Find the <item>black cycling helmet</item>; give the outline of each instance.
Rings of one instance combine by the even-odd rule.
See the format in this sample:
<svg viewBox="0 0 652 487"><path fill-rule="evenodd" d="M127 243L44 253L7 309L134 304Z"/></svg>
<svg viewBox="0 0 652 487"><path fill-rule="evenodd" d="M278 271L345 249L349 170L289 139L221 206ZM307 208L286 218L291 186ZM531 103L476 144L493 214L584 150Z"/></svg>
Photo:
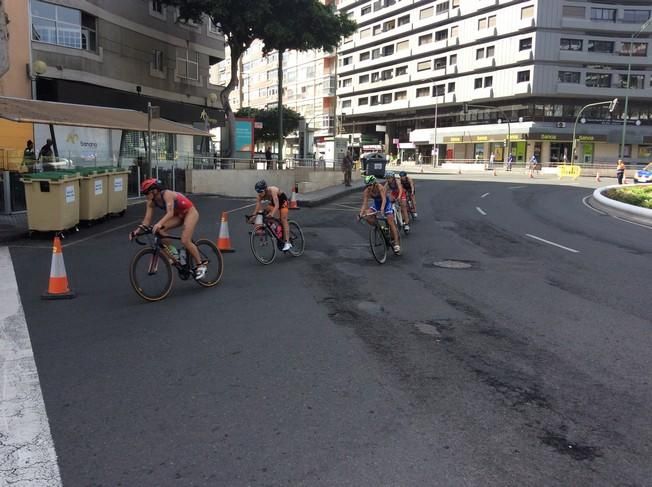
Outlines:
<svg viewBox="0 0 652 487"><path fill-rule="evenodd" d="M267 188L267 184L265 180L259 180L255 185L255 191L258 193L263 193Z"/></svg>
<svg viewBox="0 0 652 487"><path fill-rule="evenodd" d="M406 177L407 175L406 171L400 171L399 173L399 177Z"/></svg>

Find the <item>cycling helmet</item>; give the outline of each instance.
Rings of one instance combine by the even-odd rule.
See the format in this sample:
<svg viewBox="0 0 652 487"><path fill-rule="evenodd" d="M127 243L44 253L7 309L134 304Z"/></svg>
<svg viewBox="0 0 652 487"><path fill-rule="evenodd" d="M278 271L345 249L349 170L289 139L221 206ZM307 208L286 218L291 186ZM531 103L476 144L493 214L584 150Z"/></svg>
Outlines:
<svg viewBox="0 0 652 487"><path fill-rule="evenodd" d="M142 182L140 187L141 193L146 194L150 191L154 189L158 189L160 190L162 186L162 182L159 180L155 178L151 178L147 179Z"/></svg>
<svg viewBox="0 0 652 487"><path fill-rule="evenodd" d="M259 180L255 185L255 191L258 193L263 193L267 188L267 184L265 180Z"/></svg>
<svg viewBox="0 0 652 487"><path fill-rule="evenodd" d="M395 175L393 171L386 171L385 175L385 179L388 179L395 178Z"/></svg>
<svg viewBox="0 0 652 487"><path fill-rule="evenodd" d="M399 174L400 177L403 178L401 177L406 177L407 175L406 171L400 171Z"/></svg>
<svg viewBox="0 0 652 487"><path fill-rule="evenodd" d="M376 183L376 177L373 175L372 175L365 176L365 180L364 178L365 184L366 186L370 186Z"/></svg>

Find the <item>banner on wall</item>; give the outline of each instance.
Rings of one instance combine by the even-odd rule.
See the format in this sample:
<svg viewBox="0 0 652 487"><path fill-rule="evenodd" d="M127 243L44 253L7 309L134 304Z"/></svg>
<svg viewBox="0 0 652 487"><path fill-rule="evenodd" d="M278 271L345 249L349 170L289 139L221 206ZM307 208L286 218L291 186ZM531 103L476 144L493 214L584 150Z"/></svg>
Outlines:
<svg viewBox="0 0 652 487"><path fill-rule="evenodd" d="M70 160L74 163L84 165L92 165L99 161L105 163L112 160L112 154L120 148L113 147L115 138L119 144L120 136L112 137L112 130L108 129L89 128L72 126L58 126L54 125L58 153L60 158ZM35 124L35 145L37 152L44 145L47 139L51 137L49 125Z"/></svg>
<svg viewBox="0 0 652 487"><path fill-rule="evenodd" d="M250 152L253 156L254 144L254 119L236 119L235 126L236 135L235 140L236 147L235 148L236 152Z"/></svg>

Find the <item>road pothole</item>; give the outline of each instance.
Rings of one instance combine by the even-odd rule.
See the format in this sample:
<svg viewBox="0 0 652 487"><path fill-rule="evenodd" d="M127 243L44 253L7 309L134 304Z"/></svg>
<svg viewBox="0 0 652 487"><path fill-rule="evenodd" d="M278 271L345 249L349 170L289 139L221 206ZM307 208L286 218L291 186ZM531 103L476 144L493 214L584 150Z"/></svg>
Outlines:
<svg viewBox="0 0 652 487"><path fill-rule="evenodd" d="M457 260L447 259L448 260L436 261L431 264L435 267L451 269L467 269L472 267L472 263L468 261Z"/></svg>

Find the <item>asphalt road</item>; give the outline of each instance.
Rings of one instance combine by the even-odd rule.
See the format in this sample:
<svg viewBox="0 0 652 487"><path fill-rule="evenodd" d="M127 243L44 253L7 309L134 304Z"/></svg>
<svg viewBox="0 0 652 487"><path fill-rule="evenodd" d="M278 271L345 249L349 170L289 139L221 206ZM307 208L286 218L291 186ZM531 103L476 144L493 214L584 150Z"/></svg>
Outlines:
<svg viewBox="0 0 652 487"><path fill-rule="evenodd" d="M646 486L652 478L651 386L650 377L652 340L649 315L650 229L604 216L582 203L590 189L555 185L436 180L418 182L419 220L403 243L404 254L378 266L369 254L366 225L354 221L360 197L353 194L322 207L292 212L304 229L308 248L301 258L281 255L273 265L261 266L251 255L242 210L230 212L229 227L235 254L225 254L225 276L218 288L208 289L177 280L171 295L162 303L146 304L131 289L126 268L137 248L125 240L131 222L141 217L137 205L124 218L86 230L65 241L64 254L68 276L78 297L71 301L42 302L51 256L48 241L15 245L11 250L64 486L569 486ZM219 214L250 202L203 197L196 198L202 219L197 236L217 237ZM448 262L465 264L464 268L439 267Z"/></svg>

